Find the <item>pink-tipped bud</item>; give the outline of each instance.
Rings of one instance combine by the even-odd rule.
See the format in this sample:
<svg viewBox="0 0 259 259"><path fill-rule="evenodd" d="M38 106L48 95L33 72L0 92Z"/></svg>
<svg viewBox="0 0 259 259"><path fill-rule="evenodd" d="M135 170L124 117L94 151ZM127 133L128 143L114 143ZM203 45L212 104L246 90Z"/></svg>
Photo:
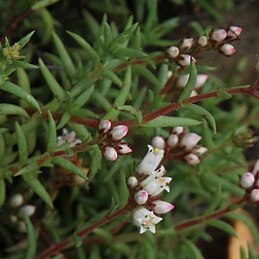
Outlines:
<svg viewBox="0 0 259 259"><path fill-rule="evenodd" d="M245 188L249 188L252 187L255 181L255 179L254 175L250 172L247 172L243 174L240 179L240 184L243 188L247 189Z"/></svg>
<svg viewBox="0 0 259 259"><path fill-rule="evenodd" d="M125 125L120 125L116 126L112 129L110 133L112 137L113 140L118 141L125 137L127 135L128 131L128 127Z"/></svg>
<svg viewBox="0 0 259 259"><path fill-rule="evenodd" d="M30 217L35 213L36 209L36 207L32 205L23 205L25 206L21 207L21 210L29 217Z"/></svg>
<svg viewBox="0 0 259 259"><path fill-rule="evenodd" d="M10 206L14 208L17 207L21 206L23 204L24 200L23 196L22 195L18 193L19 194L15 194L11 197L10 202Z"/></svg>
<svg viewBox="0 0 259 259"><path fill-rule="evenodd" d="M196 59L193 57L187 54L181 54L178 59L177 61L179 65L185 67L183 66L187 66L191 64L191 62L194 63L196 63Z"/></svg>
<svg viewBox="0 0 259 259"><path fill-rule="evenodd" d="M259 200L259 189L256 189L252 190L252 191L250 195L251 200L255 202L258 202Z"/></svg>
<svg viewBox="0 0 259 259"><path fill-rule="evenodd" d="M102 122L101 120L98 126L98 129L104 133L106 133L110 130L111 126L111 121L109 120L103 120Z"/></svg>
<svg viewBox="0 0 259 259"><path fill-rule="evenodd" d="M186 135L185 133L180 141L180 145L186 149L186 150L190 150L195 147L200 140L201 140L201 136L195 133L186 133Z"/></svg>
<svg viewBox="0 0 259 259"><path fill-rule="evenodd" d="M103 154L106 160L113 161L115 161L116 160L118 155L117 154L116 150L112 147L108 147L110 146L106 147L105 148Z"/></svg>
<svg viewBox="0 0 259 259"><path fill-rule="evenodd" d="M165 142L164 138L163 138L160 136L156 136L152 139L151 143L153 147L160 149L164 149L165 147Z"/></svg>
<svg viewBox="0 0 259 259"><path fill-rule="evenodd" d="M174 134L170 134L167 140L167 142L168 146L172 148L176 147L179 141L179 139L178 135Z"/></svg>
<svg viewBox="0 0 259 259"><path fill-rule="evenodd" d="M194 40L193 38L186 38L184 39L183 40L181 45L181 49L186 50L188 50L193 46Z"/></svg>
<svg viewBox="0 0 259 259"><path fill-rule="evenodd" d="M220 49L219 49L222 54L226 56L230 56L234 54L235 54L236 50L236 49L233 45L226 43L224 44L221 46L220 45Z"/></svg>
<svg viewBox="0 0 259 259"><path fill-rule="evenodd" d="M217 29L213 31L210 36L211 39L217 42L221 42L222 41L227 37L227 33L226 30L222 29Z"/></svg>
<svg viewBox="0 0 259 259"><path fill-rule="evenodd" d="M124 155L128 154L132 152L132 149L125 143L121 144L119 144L118 147L118 153L122 155Z"/></svg>
<svg viewBox="0 0 259 259"><path fill-rule="evenodd" d="M204 47L208 45L208 40L207 36L200 36L198 40L198 44L202 47Z"/></svg>
<svg viewBox="0 0 259 259"><path fill-rule="evenodd" d="M134 188L138 185L138 179L136 177L132 176L130 176L127 181L127 185L128 183L129 187Z"/></svg>
<svg viewBox="0 0 259 259"><path fill-rule="evenodd" d="M234 39L239 37L242 31L242 28L237 26L230 26L228 32L227 31L227 36L232 38Z"/></svg>
<svg viewBox="0 0 259 259"><path fill-rule="evenodd" d="M192 150L193 153L199 156L201 156L209 150L205 147L197 145L198 146L195 146Z"/></svg>
<svg viewBox="0 0 259 259"><path fill-rule="evenodd" d="M174 205L171 204L167 202L159 200L155 201L152 203L156 206L153 209L154 213L159 214L163 214L167 213L172 210L174 209Z"/></svg>
<svg viewBox="0 0 259 259"><path fill-rule="evenodd" d="M174 58L176 58L179 54L180 53L179 48L175 46L172 46L167 49L167 54L168 52L169 57Z"/></svg>
<svg viewBox="0 0 259 259"><path fill-rule="evenodd" d="M138 191L134 196L134 198L135 202L139 205L142 205L146 203L148 199L148 192L144 190L142 190Z"/></svg>
<svg viewBox="0 0 259 259"><path fill-rule="evenodd" d="M208 75L206 74L198 74L196 80L194 87L194 89L196 89L200 88L204 85L208 78ZM184 88L186 85L189 79L190 74L185 74L187 75L184 75L178 78L176 82L176 86L179 88Z"/></svg>
<svg viewBox="0 0 259 259"><path fill-rule="evenodd" d="M173 133L171 134L175 134L179 136L180 135L183 133L184 133L184 127L178 126L180 127L174 127L171 132Z"/></svg>
<svg viewBox="0 0 259 259"><path fill-rule="evenodd" d="M199 158L196 154L191 153L187 155L184 157L184 158L187 163L187 164L192 165L196 165L200 163L200 159Z"/></svg>

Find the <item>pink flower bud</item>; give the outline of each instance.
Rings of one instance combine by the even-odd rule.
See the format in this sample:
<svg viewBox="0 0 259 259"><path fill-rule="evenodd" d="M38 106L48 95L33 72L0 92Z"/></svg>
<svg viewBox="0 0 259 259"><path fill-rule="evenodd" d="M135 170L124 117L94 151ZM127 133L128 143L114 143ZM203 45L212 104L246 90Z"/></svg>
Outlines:
<svg viewBox="0 0 259 259"><path fill-rule="evenodd" d="M119 154L124 155L128 154L132 152L132 149L125 143L121 143L123 144L119 144L118 147L118 152Z"/></svg>
<svg viewBox="0 0 259 259"><path fill-rule="evenodd" d="M252 187L255 181L255 179L254 175L250 172L247 172L243 174L240 179L240 184L243 188L247 189L245 188L249 188Z"/></svg>
<svg viewBox="0 0 259 259"><path fill-rule="evenodd" d="M217 41L215 42L220 42L224 40L226 38L227 34L226 30L222 29L217 29L213 31L210 36L212 40Z"/></svg>
<svg viewBox="0 0 259 259"><path fill-rule="evenodd" d="M174 58L178 56L180 52L178 47L174 46L169 47L167 50L167 54L168 52L169 57Z"/></svg>
<svg viewBox="0 0 259 259"><path fill-rule="evenodd" d="M32 205L23 205L25 206L21 207L21 210L29 217L30 217L35 213L36 207Z"/></svg>
<svg viewBox="0 0 259 259"><path fill-rule="evenodd" d="M112 147L111 147L107 146L109 147L105 147L103 154L105 158L106 159L110 161L115 161L117 158L117 154L116 150Z"/></svg>
<svg viewBox="0 0 259 259"><path fill-rule="evenodd" d="M191 62L194 63L196 63L196 59L193 57L187 54L181 54L178 59L177 61L180 66L187 66L191 64Z"/></svg>
<svg viewBox="0 0 259 259"><path fill-rule="evenodd" d="M230 26L228 32L227 31L227 36L235 39L235 38L239 37L242 31L242 28L237 26Z"/></svg>
<svg viewBox="0 0 259 259"><path fill-rule="evenodd" d="M160 136L156 136L152 139L151 143L153 147L160 149L164 149L165 147L165 140Z"/></svg>
<svg viewBox="0 0 259 259"><path fill-rule="evenodd" d="M184 157L187 163L187 164L192 165L196 165L200 163L199 157L195 154L191 153L189 154Z"/></svg>
<svg viewBox="0 0 259 259"><path fill-rule="evenodd" d="M180 141L180 144L183 148L184 146L186 150L190 150L195 147L200 140L201 140L201 136L195 133L186 133L186 135L185 133Z"/></svg>
<svg viewBox="0 0 259 259"><path fill-rule="evenodd" d="M167 202L159 200L155 201L152 203L156 205L155 206L153 209L154 213L160 214L164 214L169 212L170 211L174 209L174 205L171 204Z"/></svg>
<svg viewBox="0 0 259 259"><path fill-rule="evenodd" d="M111 126L111 121L109 120L103 120L102 122L101 120L98 126L98 129L104 133L106 133L110 130Z"/></svg>
<svg viewBox="0 0 259 259"><path fill-rule="evenodd" d="M113 140L118 141L125 137L127 135L128 131L128 127L125 125L120 125L116 126L112 129L110 133L112 137Z"/></svg>
<svg viewBox="0 0 259 259"><path fill-rule="evenodd" d="M229 56L233 55L236 51L235 47L233 45L226 43L221 46L220 47L220 51L223 55L228 56Z"/></svg>
<svg viewBox="0 0 259 259"><path fill-rule="evenodd" d="M187 38L183 39L181 46L181 49L188 50L193 46L194 40L193 38Z"/></svg>
<svg viewBox="0 0 259 259"><path fill-rule="evenodd" d="M179 136L180 135L183 133L184 133L184 128L182 127L174 127L172 130L172 134L175 134Z"/></svg>
<svg viewBox="0 0 259 259"><path fill-rule="evenodd" d="M127 183L131 188L135 188L138 184L138 179L136 177L132 176L130 176L127 181Z"/></svg>
<svg viewBox="0 0 259 259"><path fill-rule="evenodd" d="M167 140L167 142L168 146L172 148L176 147L179 141L179 139L178 135L174 134L170 134Z"/></svg>
<svg viewBox="0 0 259 259"><path fill-rule="evenodd" d="M204 47L208 45L208 38L205 36L200 36L198 40L198 44L202 47Z"/></svg>
<svg viewBox="0 0 259 259"><path fill-rule="evenodd" d="M204 74L198 74L196 80L194 87L194 89L197 89L203 86L207 80L208 79L208 75ZM184 88L186 85L189 79L190 74L185 74L187 75L184 75L178 78L176 82L176 86L179 88Z"/></svg>
<svg viewBox="0 0 259 259"><path fill-rule="evenodd" d="M257 202L259 201L259 189L256 189L252 190L252 191L250 195L252 201Z"/></svg>
<svg viewBox="0 0 259 259"><path fill-rule="evenodd" d="M192 153L196 154L196 155L200 156L207 152L209 150L205 147L201 146L198 145L196 146L192 149Z"/></svg>
<svg viewBox="0 0 259 259"><path fill-rule="evenodd" d="M15 194L11 197L10 202L10 206L13 207L18 207L22 205L24 201L24 199L22 195L18 193L19 194Z"/></svg>
<svg viewBox="0 0 259 259"><path fill-rule="evenodd" d="M134 198L135 202L139 205L142 205L146 203L148 199L148 192L144 190L142 190L138 191L134 196Z"/></svg>

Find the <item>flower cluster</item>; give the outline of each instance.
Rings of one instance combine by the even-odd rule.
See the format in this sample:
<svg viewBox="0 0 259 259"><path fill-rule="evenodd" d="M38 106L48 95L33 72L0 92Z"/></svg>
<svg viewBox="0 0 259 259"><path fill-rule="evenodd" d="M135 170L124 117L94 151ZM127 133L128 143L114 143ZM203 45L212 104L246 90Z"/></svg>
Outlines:
<svg viewBox="0 0 259 259"><path fill-rule="evenodd" d="M172 46L168 48L166 52L169 59L177 63L179 66L183 67L187 66L191 64L191 62L196 62L194 55L199 54L202 50L206 50L213 49L226 56L232 56L236 51L235 47L230 43L236 40L238 40L240 35L242 31L242 28L235 26L231 26L226 29L215 29L210 32L209 36L204 36L206 35L201 36L197 39L191 38L186 38L181 41L177 46Z"/></svg>
<svg viewBox="0 0 259 259"><path fill-rule="evenodd" d="M128 131L128 127L125 125L119 125L112 127L112 124L110 120L104 120L99 123L98 128L100 136L100 143L99 145L105 158L110 161L114 161L117 159L118 155L126 155L132 152L132 149L128 146L129 145L125 142L121 140L127 135Z"/></svg>
<svg viewBox="0 0 259 259"><path fill-rule="evenodd" d="M166 172L164 166L159 166L164 156L164 150L148 145L148 152L140 163L137 167L136 172L136 176L129 177L127 182L131 190L131 195L137 207L132 211L132 220L134 224L140 228L140 234L149 231L155 233L156 230L155 225L159 223L163 219L155 214L159 215L167 213L173 209L174 205L164 201L160 200L160 195L164 190L168 192L170 191L169 184L173 178L164 176Z"/></svg>
<svg viewBox="0 0 259 259"><path fill-rule="evenodd" d="M24 206L24 197L19 193L17 193L12 196L9 201L9 204L13 211L18 209L18 213L16 210L15 214L11 215L11 218L12 222L17 224L20 232L24 232L26 231L24 222L19 216L19 212L21 212L25 213L28 217L32 217L36 210L36 208L35 206L30 204L25 204Z"/></svg>
<svg viewBox="0 0 259 259"><path fill-rule="evenodd" d="M63 128L62 133L62 135L57 137L57 145L60 146L66 143L70 143L70 148L82 143L82 141L81 140L76 138L76 133L73 131L69 132L66 128Z"/></svg>
<svg viewBox="0 0 259 259"><path fill-rule="evenodd" d="M174 127L171 132L171 133L166 140L160 136L155 136L152 140L152 145L157 148L165 149L166 153L166 158L170 160L176 159L180 159L190 165L195 165L200 163L200 158L206 151L207 153L207 148L197 144L201 140L201 136L195 133L187 133L183 127Z"/></svg>
<svg viewBox="0 0 259 259"><path fill-rule="evenodd" d="M240 178L240 186L246 190L246 195L249 201L255 202L259 204L259 160L257 160L254 166L250 172L245 172Z"/></svg>

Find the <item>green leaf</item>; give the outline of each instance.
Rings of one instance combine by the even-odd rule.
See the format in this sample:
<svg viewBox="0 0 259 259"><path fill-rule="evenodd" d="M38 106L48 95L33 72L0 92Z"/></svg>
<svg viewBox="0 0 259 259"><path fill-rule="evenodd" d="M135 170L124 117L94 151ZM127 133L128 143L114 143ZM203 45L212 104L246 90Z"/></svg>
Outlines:
<svg viewBox="0 0 259 259"><path fill-rule="evenodd" d="M129 195L129 191L126 181L125 175L119 172L119 207L122 208L127 203Z"/></svg>
<svg viewBox="0 0 259 259"><path fill-rule="evenodd" d="M106 78L111 80L112 82L120 87L122 85L122 81L121 80L117 75L116 73L110 70L104 70L102 75Z"/></svg>
<svg viewBox="0 0 259 259"><path fill-rule="evenodd" d="M60 167L61 167L68 170L70 172L75 174L79 176L85 180L88 180L83 171L78 167L74 164L68 160L64 158L60 157L55 157L57 158L52 159L52 162Z"/></svg>
<svg viewBox="0 0 259 259"><path fill-rule="evenodd" d="M204 258L200 251L194 243L190 241L185 239L184 242L184 243L189 250L191 251L192 257L194 259L204 259Z"/></svg>
<svg viewBox="0 0 259 259"><path fill-rule="evenodd" d="M30 7L32 8L30 9L35 10L47 7L48 6L58 2L59 1L61 0L40 0L42 1L38 1Z"/></svg>
<svg viewBox="0 0 259 259"><path fill-rule="evenodd" d="M72 32L67 31L68 34L82 47L93 61L98 62L99 60L99 56L97 52L91 47L89 43L80 36Z"/></svg>
<svg viewBox="0 0 259 259"><path fill-rule="evenodd" d="M67 124L71 117L71 113L70 115L69 111L65 111L62 116L57 126L58 129L62 128Z"/></svg>
<svg viewBox="0 0 259 259"><path fill-rule="evenodd" d="M15 123L15 127L17 142L18 145L19 161L22 163L26 161L27 161L28 157L28 151L26 138L23 130L19 124L18 122Z"/></svg>
<svg viewBox="0 0 259 259"><path fill-rule="evenodd" d="M6 81L0 86L0 90L2 90L6 92L10 93L25 100L26 101L33 107L39 111L41 113L40 107L38 103L34 97L18 86L10 82Z"/></svg>
<svg viewBox="0 0 259 259"><path fill-rule="evenodd" d="M145 124L143 124L140 126L147 127L167 127L184 126L194 126L202 124L202 122L200 121L188 118L175 117L165 116L161 116L159 117L154 119L150 121Z"/></svg>
<svg viewBox="0 0 259 259"><path fill-rule="evenodd" d="M28 69L38 69L38 66L25 62L25 61L18 60L14 62L13 65L19 67L19 68Z"/></svg>
<svg viewBox="0 0 259 259"><path fill-rule="evenodd" d="M26 229L27 234L28 234L26 255L25 254L25 259L31 259L35 258L37 246L37 236L33 226L30 220L28 215L24 212L22 212L22 217L25 223Z"/></svg>
<svg viewBox="0 0 259 259"><path fill-rule="evenodd" d="M140 110L133 107L129 105L124 105L116 108L120 111L124 111L129 113L135 117L138 124L141 124L142 120L142 114Z"/></svg>
<svg viewBox="0 0 259 259"><path fill-rule="evenodd" d="M94 90L95 86L93 85L92 85L77 97L73 104L77 106L77 107L81 107L84 106L87 101L88 101L92 94Z"/></svg>
<svg viewBox="0 0 259 259"><path fill-rule="evenodd" d="M30 38L31 38L35 31L33 31L29 33L28 34L18 41L18 43L22 49L30 40Z"/></svg>
<svg viewBox="0 0 259 259"><path fill-rule="evenodd" d="M41 72L47 84L52 92L61 102L64 101L66 94L65 96L65 92L58 82L57 82L55 78L45 65L40 57L39 62L39 64Z"/></svg>
<svg viewBox="0 0 259 259"><path fill-rule="evenodd" d="M183 100L189 97L195 85L197 77L197 71L196 67L194 63L191 63L190 68L190 73L189 73L190 75L188 81L183 90L179 98L179 101Z"/></svg>
<svg viewBox="0 0 259 259"><path fill-rule="evenodd" d="M215 134L217 133L216 124L216 123L215 119L211 113L204 108L195 104L191 104L187 106L191 108L191 109L199 114L205 118L210 126L213 130Z"/></svg>
<svg viewBox="0 0 259 259"><path fill-rule="evenodd" d="M71 78L75 75L76 71L75 67L64 45L58 36L54 31L53 33L53 37L54 43L60 58L66 72Z"/></svg>
<svg viewBox="0 0 259 259"><path fill-rule="evenodd" d="M48 111L48 127L49 125L48 130L47 149L49 151L54 150L52 149L56 146L57 142L57 139L56 124L54 120L50 111Z"/></svg>
<svg viewBox="0 0 259 259"><path fill-rule="evenodd" d="M30 118L30 117L26 111L22 108L18 106L11 104L6 103L2 103L1 105L0 103L0 115L17 115L25 117L28 119Z"/></svg>
<svg viewBox="0 0 259 259"><path fill-rule="evenodd" d="M115 57L122 58L124 59L125 57L132 58L142 58L148 56L147 54L142 51L130 48L119 48L114 54Z"/></svg>
<svg viewBox="0 0 259 259"><path fill-rule="evenodd" d="M207 224L211 226L219 229L226 232L227 233L235 237L237 237L236 233L233 227L229 224L223 221L216 219L211 219L213 220L209 220Z"/></svg>
<svg viewBox="0 0 259 259"><path fill-rule="evenodd" d="M33 171L33 168L28 167L23 170L22 177L23 179L26 183L41 199L51 208L53 208L53 206L51 198L45 188L37 178L36 179L35 172L35 168ZM25 170L26 169L28 170Z"/></svg>
<svg viewBox="0 0 259 259"><path fill-rule="evenodd" d="M1 179L0 182L0 206L1 208L3 204L4 204L6 196L6 194L5 181Z"/></svg>

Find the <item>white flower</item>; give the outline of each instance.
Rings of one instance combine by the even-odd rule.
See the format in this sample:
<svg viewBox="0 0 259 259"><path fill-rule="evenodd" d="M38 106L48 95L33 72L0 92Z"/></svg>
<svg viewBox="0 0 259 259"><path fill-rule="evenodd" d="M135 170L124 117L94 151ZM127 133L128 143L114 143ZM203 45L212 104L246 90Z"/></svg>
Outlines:
<svg viewBox="0 0 259 259"><path fill-rule="evenodd" d="M148 195L147 191L143 190L138 191L134 196L134 198L135 202L139 205L142 205L146 203L148 199Z"/></svg>
<svg viewBox="0 0 259 259"><path fill-rule="evenodd" d="M143 159L137 167L137 172L140 174L151 174L152 171L156 170L156 169L162 160L164 155L164 150L159 149L154 147L150 145L148 145L148 151L144 158Z"/></svg>
<svg viewBox="0 0 259 259"><path fill-rule="evenodd" d="M190 150L195 147L200 140L201 140L201 136L197 135L199 134L193 133L186 133L186 135L185 133L180 141L180 145L186 148L186 150Z"/></svg>
<svg viewBox="0 0 259 259"><path fill-rule="evenodd" d="M247 172L243 174L240 179L240 184L243 188L247 189L245 188L249 188L252 187L255 181L255 179L254 175L250 172Z"/></svg>
<svg viewBox="0 0 259 259"><path fill-rule="evenodd" d="M152 203L156 206L153 209L154 212L158 214L163 214L167 213L173 209L174 209L174 205L171 204L167 202L159 200L155 201Z"/></svg>
<svg viewBox="0 0 259 259"><path fill-rule="evenodd" d="M206 74L198 74L196 80L194 87L194 89L197 89L203 86L207 80L208 79L208 75ZM186 74L178 78L176 82L176 86L179 88L184 88L186 85L189 79L190 75L191 74Z"/></svg>
<svg viewBox="0 0 259 259"><path fill-rule="evenodd" d="M220 52L225 55L228 56L229 56L233 55L236 51L235 47L233 45L227 43L223 44L220 48Z"/></svg>
<svg viewBox="0 0 259 259"><path fill-rule="evenodd" d="M110 161L114 161L116 160L118 155L117 154L116 150L112 147L108 147L110 146L106 147L105 148L103 154L106 159Z"/></svg>
<svg viewBox="0 0 259 259"><path fill-rule="evenodd" d="M180 52L178 47L174 46L169 47L167 50L167 54L168 52L169 57L174 58L178 56Z"/></svg>
<svg viewBox="0 0 259 259"><path fill-rule="evenodd" d="M138 179L136 177L132 176L130 176L127 181L127 183L131 188L135 188L138 184Z"/></svg>
<svg viewBox="0 0 259 259"><path fill-rule="evenodd" d="M29 217L30 217L35 213L36 207L32 205L23 205L25 206L21 207L21 211L22 211Z"/></svg>
<svg viewBox="0 0 259 259"><path fill-rule="evenodd" d="M215 42L220 42L224 40L226 38L227 34L226 30L222 29L217 29L213 31L210 36L212 40L217 41Z"/></svg>
<svg viewBox="0 0 259 259"><path fill-rule="evenodd" d="M70 143L70 147L73 147L77 145L77 144L81 144L82 142L81 140L76 138L76 133L73 131L69 132L66 128L63 128L62 132L62 136L58 136L57 139L57 146L59 146L67 142Z"/></svg>
<svg viewBox="0 0 259 259"><path fill-rule="evenodd" d="M151 172L149 175L149 177L148 177L141 182L142 187L143 186L150 182L150 181L154 181L154 180L159 178L163 176L166 172L165 168L166 167L162 166L156 170Z"/></svg>
<svg viewBox="0 0 259 259"><path fill-rule="evenodd" d="M172 133L177 135L181 135L184 131L184 128L180 126L179 127L175 127L172 129Z"/></svg>
<svg viewBox="0 0 259 259"><path fill-rule="evenodd" d="M198 40L198 44L202 47L203 47L207 46L208 42L208 38L205 36L200 36Z"/></svg>
<svg viewBox="0 0 259 259"><path fill-rule="evenodd" d="M22 205L24 201L24 199L22 195L18 193L19 194L15 194L11 197L10 202L10 206L13 207L18 207Z"/></svg>
<svg viewBox="0 0 259 259"><path fill-rule="evenodd" d="M145 179L145 180L141 182L141 187L142 185L143 189L147 191L149 195L150 195L153 197L159 195L162 191L166 190L168 193L170 190L169 186L168 186L172 179L171 177L159 177L152 175L151 175Z"/></svg>
<svg viewBox="0 0 259 259"><path fill-rule="evenodd" d="M194 40L193 38L187 38L183 39L181 46L181 49L188 50L193 46Z"/></svg>
<svg viewBox="0 0 259 259"><path fill-rule="evenodd" d="M252 201L257 202L259 201L259 189L256 189L252 190L252 191L250 195Z"/></svg>
<svg viewBox="0 0 259 259"><path fill-rule="evenodd" d="M259 159L258 159L255 164L252 172L255 176L259 171Z"/></svg>
<svg viewBox="0 0 259 259"><path fill-rule="evenodd" d="M167 143L169 147L174 148L176 145L177 147L178 141L179 143L179 139L178 135L174 134L170 134L167 140Z"/></svg>
<svg viewBox="0 0 259 259"><path fill-rule="evenodd" d="M120 125L116 126L112 129L110 133L112 137L113 140L118 141L125 137L127 135L128 131L128 127L125 125Z"/></svg>
<svg viewBox="0 0 259 259"><path fill-rule="evenodd" d="M132 216L133 223L137 226L140 227L140 234L145 233L143 232L149 231L153 233L157 232L156 231L155 225L159 223L162 219L163 218L158 217L151 211L150 211L143 207L138 207L137 209L133 211Z"/></svg>
<svg viewBox="0 0 259 259"><path fill-rule="evenodd" d="M191 62L196 63L196 59L193 57L187 54L182 54L178 57L180 58L177 60L179 65L182 66L187 66L191 64Z"/></svg>
<svg viewBox="0 0 259 259"><path fill-rule="evenodd" d="M200 159L199 158L196 154L191 153L187 155L184 157L184 158L189 165L196 165L200 163Z"/></svg>
<svg viewBox="0 0 259 259"><path fill-rule="evenodd" d="M193 153L197 155L200 156L207 152L209 150L207 149L208 148L199 145L195 146L192 150L192 154Z"/></svg>
<svg viewBox="0 0 259 259"><path fill-rule="evenodd" d="M118 153L124 155L128 154L132 152L132 150L126 143L122 143L118 145L118 149L119 147L118 152Z"/></svg>
<svg viewBox="0 0 259 259"><path fill-rule="evenodd" d="M151 143L153 147L160 149L164 149L165 147L165 142L164 138L163 138L160 136L156 136L152 139Z"/></svg>
<svg viewBox="0 0 259 259"><path fill-rule="evenodd" d="M110 130L111 126L111 121L109 120L103 120L102 122L101 120L98 126L98 129L101 131L103 131L103 133L106 133Z"/></svg>

